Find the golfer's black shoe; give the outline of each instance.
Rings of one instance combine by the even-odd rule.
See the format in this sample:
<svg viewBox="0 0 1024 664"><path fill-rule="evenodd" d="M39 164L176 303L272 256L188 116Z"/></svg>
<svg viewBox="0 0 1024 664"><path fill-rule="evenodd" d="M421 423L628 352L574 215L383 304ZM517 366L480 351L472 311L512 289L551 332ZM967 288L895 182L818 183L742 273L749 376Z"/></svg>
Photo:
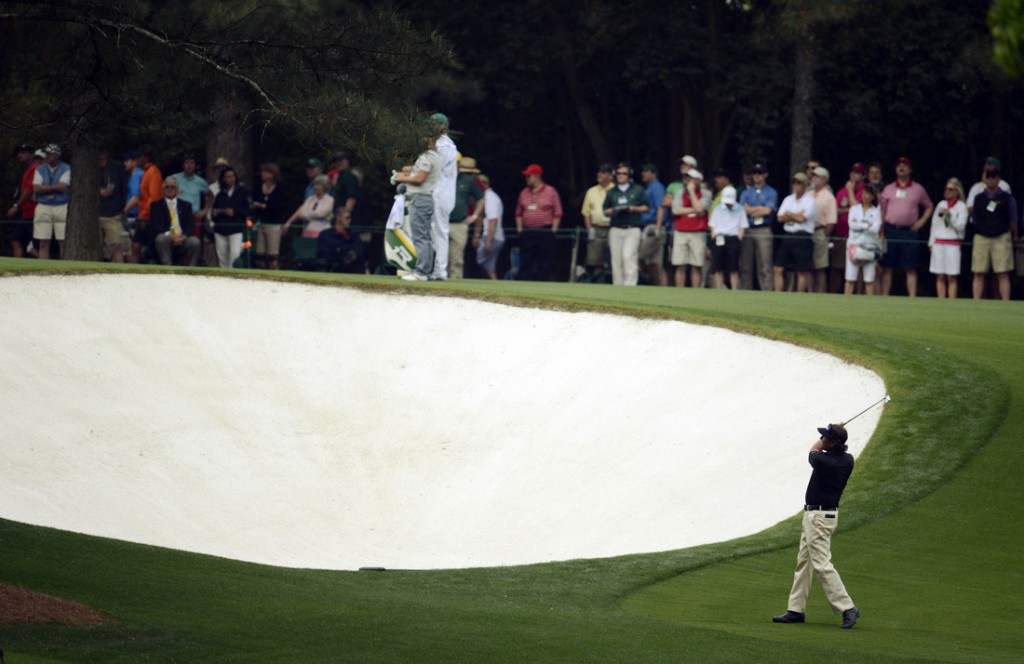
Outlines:
<svg viewBox="0 0 1024 664"><path fill-rule="evenodd" d="M788 611L781 615L775 616L771 619L774 623L805 623L805 615L801 612Z"/></svg>
<svg viewBox="0 0 1024 664"><path fill-rule="evenodd" d="M861 614L861 612L855 607L843 612L843 620L842 629L851 629L856 623Z"/></svg>

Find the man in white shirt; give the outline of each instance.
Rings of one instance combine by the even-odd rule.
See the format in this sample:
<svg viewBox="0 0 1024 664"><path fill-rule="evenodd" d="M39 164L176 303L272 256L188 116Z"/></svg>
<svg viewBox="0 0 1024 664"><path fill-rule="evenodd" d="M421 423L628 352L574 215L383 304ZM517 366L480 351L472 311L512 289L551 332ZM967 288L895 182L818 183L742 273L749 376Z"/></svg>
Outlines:
<svg viewBox="0 0 1024 664"><path fill-rule="evenodd" d="M449 218L455 203L458 154L456 145L448 134L449 118L442 113L435 113L430 118L439 134L435 144L435 150L440 154L442 162L436 185L433 190L434 211L432 223L432 234L435 256L433 272L430 277L435 280L447 280L447 275L450 235Z"/></svg>
<svg viewBox="0 0 1024 664"><path fill-rule="evenodd" d="M799 172L792 177L792 193L784 199L778 213L778 221L784 225L784 235L776 251L773 262L774 286L775 291L783 291L785 284L785 270L790 269L797 273L796 288L797 292L808 292L813 268L813 236L817 211L813 194L807 192L809 178L805 173Z"/></svg>
<svg viewBox="0 0 1024 664"><path fill-rule="evenodd" d="M503 211L503 203L495 191L491 188L488 176L482 174L477 178L485 192L484 201L484 217L483 222L474 226L474 236L473 245L476 249L476 258L478 265L486 271L490 279L497 279L497 260L505 240L505 235L502 227Z"/></svg>

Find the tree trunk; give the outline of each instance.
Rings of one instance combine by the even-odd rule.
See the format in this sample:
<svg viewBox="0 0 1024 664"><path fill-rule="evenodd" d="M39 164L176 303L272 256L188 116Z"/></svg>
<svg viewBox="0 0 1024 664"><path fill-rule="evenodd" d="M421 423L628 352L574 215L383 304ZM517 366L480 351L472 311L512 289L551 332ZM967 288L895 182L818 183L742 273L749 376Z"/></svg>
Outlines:
<svg viewBox="0 0 1024 664"><path fill-rule="evenodd" d="M804 170L807 161L812 158L813 150L814 106L815 91L814 87L814 72L815 44L808 27L805 23L800 30L795 49L795 86L792 109L792 127L790 152L791 162L789 175Z"/></svg>
<svg viewBox="0 0 1024 664"><path fill-rule="evenodd" d="M85 261L96 261L101 259L101 243L99 223L99 149L83 139L72 147L71 163L72 185L70 191L66 230L63 259Z"/></svg>
<svg viewBox="0 0 1024 664"><path fill-rule="evenodd" d="M552 26L559 36L561 41L560 61L566 91L572 106L589 141L597 164L614 162L614 157L595 113L590 104L586 99L580 81L580 76L572 41L574 36L565 28L563 16L547 2L545 7Z"/></svg>
<svg viewBox="0 0 1024 664"><path fill-rule="evenodd" d="M251 189L258 180L254 160L254 143L252 132L244 127L245 116L248 110L244 97L227 90L219 94L214 101L212 112L214 123L207 133L207 179L211 178L215 161L223 156L235 170L239 181Z"/></svg>

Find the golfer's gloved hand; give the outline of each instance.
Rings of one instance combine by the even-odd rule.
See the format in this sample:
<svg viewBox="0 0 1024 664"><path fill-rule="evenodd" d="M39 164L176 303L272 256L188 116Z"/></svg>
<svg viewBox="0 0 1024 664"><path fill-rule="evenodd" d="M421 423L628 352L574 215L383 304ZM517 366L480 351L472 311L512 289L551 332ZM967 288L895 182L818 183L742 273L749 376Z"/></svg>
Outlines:
<svg viewBox="0 0 1024 664"><path fill-rule="evenodd" d="M394 187L397 183L397 178L396 180L397 171L392 169L392 173L390 179L390 184Z"/></svg>

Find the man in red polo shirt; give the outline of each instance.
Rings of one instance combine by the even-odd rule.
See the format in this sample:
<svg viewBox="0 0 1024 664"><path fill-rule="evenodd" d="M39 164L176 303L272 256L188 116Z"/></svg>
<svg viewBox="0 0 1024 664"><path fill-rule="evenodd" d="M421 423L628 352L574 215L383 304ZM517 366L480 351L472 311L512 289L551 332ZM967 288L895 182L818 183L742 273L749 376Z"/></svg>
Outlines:
<svg viewBox="0 0 1024 664"><path fill-rule="evenodd" d="M7 217L14 220L11 242L12 246L12 256L16 258L24 257L26 249L32 241L32 222L37 204L33 194L33 181L37 166L42 162L42 158L35 154L31 146L23 144L15 148L15 154L23 169L18 195L13 204L7 211Z"/></svg>
<svg viewBox="0 0 1024 664"><path fill-rule="evenodd" d="M912 165L908 157L900 157L896 164L897 180L886 186L881 195L881 203L884 233L887 243L886 252L881 261L882 273L882 295L890 295L893 270L900 269L905 271L908 296L915 297L917 289L917 273L920 251L918 232L930 218L933 210L933 203L923 187L911 179Z"/></svg>
<svg viewBox="0 0 1024 664"><path fill-rule="evenodd" d="M555 189L543 181L543 168L537 164L530 164L522 173L526 180L526 186L521 192L518 198L515 215L516 228L519 235L520 255L520 264L517 279L545 281L550 280L550 265L554 250L555 237L563 215L563 210L559 195Z"/></svg>

